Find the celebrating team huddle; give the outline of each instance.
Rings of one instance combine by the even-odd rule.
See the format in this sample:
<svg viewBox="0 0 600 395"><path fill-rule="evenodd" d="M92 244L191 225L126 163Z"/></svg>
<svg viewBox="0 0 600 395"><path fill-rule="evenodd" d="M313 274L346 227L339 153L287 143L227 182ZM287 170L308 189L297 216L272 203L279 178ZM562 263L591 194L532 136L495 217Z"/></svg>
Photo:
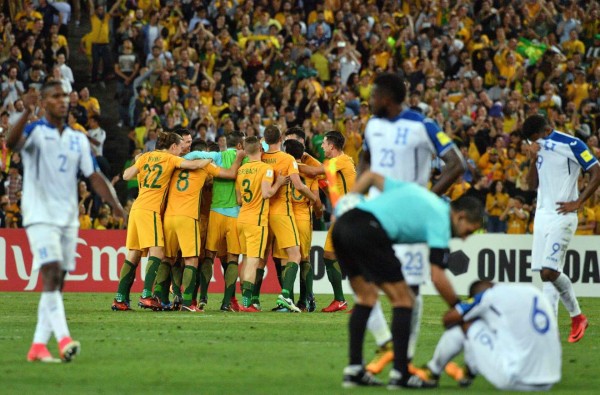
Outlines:
<svg viewBox="0 0 600 395"><path fill-rule="evenodd" d="M277 300L278 309L296 312L315 308L312 290L312 270L309 259L312 231L312 208L321 210L317 178L324 173L322 165L314 166L315 159L304 152L304 145L296 140L304 137L301 130L289 130L285 148L294 155L280 151L284 136L276 126L265 129L265 144L269 147L265 152L261 141L255 138L244 139L240 132L227 135L228 146L236 147L216 153L196 151L190 152L191 138L189 132L164 133L159 136L156 150L142 155L124 173L124 179L139 178L140 193L131 210L126 246L128 250L127 258L122 267L118 289L111 309L117 311L130 309L130 291L134 281L136 269L143 254L149 255L143 290L138 306L155 310L181 309L192 312L203 312L207 302L207 288L212 276L213 258L218 255L222 263L226 285L221 311L260 312L260 289L266 263L266 253L270 252L279 265L278 276L282 290ZM345 193L352 185L356 174L352 160L342 153L345 138L338 132L328 132L323 145L328 157L339 157L340 185L335 186ZM327 266L327 272L334 289L335 299L324 311L331 312L347 309L341 283L341 271L333 258ZM210 214L202 213L203 189L212 186L212 202ZM293 287L299 270L301 277L301 291L297 306L293 299ZM242 305L234 298L238 272L242 286ZM325 251L335 258L329 235ZM243 256L244 265L240 274L238 267L239 254ZM168 301L170 287L174 295L173 302ZM178 263L179 254L183 262L183 271Z"/></svg>

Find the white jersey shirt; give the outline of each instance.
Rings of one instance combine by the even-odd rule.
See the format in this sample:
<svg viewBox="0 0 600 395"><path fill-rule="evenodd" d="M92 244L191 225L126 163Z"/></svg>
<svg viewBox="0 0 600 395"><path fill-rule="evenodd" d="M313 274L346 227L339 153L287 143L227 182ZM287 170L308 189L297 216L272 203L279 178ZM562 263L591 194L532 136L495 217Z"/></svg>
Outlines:
<svg viewBox="0 0 600 395"><path fill-rule="evenodd" d="M537 210L556 213L557 202L567 202L576 200L579 196L577 182L581 169L586 171L599 163L582 140L564 133L554 130L550 135L536 141L540 146L536 164L539 182L537 197Z"/></svg>
<svg viewBox="0 0 600 395"><path fill-rule="evenodd" d="M368 121L365 131L364 150L370 153L370 167L372 171L396 180L416 183L426 187L430 178L432 155L442 156L454 146L453 142L439 127L434 121L413 110L404 110L397 118L391 120L373 117ZM373 187L369 192L370 197L379 193Z"/></svg>
<svg viewBox="0 0 600 395"><path fill-rule="evenodd" d="M25 143L21 151L24 173L22 205L23 215L23 223L25 227L34 224L48 224L58 226L79 226L78 211L77 177L80 170L86 178L98 170L97 164L92 156L89 143L86 136L82 133L65 126L62 134L44 118L27 125L24 130Z"/></svg>
<svg viewBox="0 0 600 395"><path fill-rule="evenodd" d="M465 321L477 319L484 320L490 329L495 332L496 338L494 343L490 338L490 347L494 348L493 352L506 360L504 368L508 370L508 375L518 378L519 382L527 384L555 383L559 381L561 376L561 346L557 324L551 307L542 292L530 284L497 284L491 288L477 295L473 298L456 306L457 311L462 315Z"/></svg>

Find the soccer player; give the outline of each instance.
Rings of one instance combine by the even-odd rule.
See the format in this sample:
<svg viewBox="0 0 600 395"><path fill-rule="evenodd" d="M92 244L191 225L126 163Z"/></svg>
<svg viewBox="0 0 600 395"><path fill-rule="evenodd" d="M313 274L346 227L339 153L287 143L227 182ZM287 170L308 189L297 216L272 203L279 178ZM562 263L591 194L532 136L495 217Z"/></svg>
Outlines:
<svg viewBox="0 0 600 395"><path fill-rule="evenodd" d="M153 297L152 291L158 268L164 256L164 235L161 215L165 198L173 172L177 169L197 170L209 164L211 160L186 160L179 156L183 145L182 137L175 133L162 133L158 135L156 150L141 155L134 164L124 171L123 179L127 180L137 177L140 182L138 197L133 204L128 221L126 246L128 250L127 256L121 270L118 290L112 305L112 310L130 310L129 301L129 293L135 279L135 273L143 253L147 252L149 257L144 284L144 289L138 305L143 308L149 308L155 310L161 310L162 306L158 298Z"/></svg>
<svg viewBox="0 0 600 395"><path fill-rule="evenodd" d="M534 222L534 229L532 253L532 271L539 271L543 284L543 291L557 315L559 297L572 318L571 332L567 340L572 343L578 341L583 337L588 324L587 318L582 314L569 277L562 273L566 251L577 227L577 211L595 191L600 183L600 167L597 160L583 142L577 138L553 129L542 115L531 115L525 121L522 129L526 138L532 142L529 148L530 161L536 165L529 168L529 190L537 188L537 207ZM577 184L580 168L591 174L590 181L579 195Z"/></svg>
<svg viewBox="0 0 600 395"><path fill-rule="evenodd" d="M175 170L171 178L166 209L164 215L165 257L163 261L167 266L173 266L180 250L184 261L183 282L183 293L182 310L193 312L203 312L198 308L192 305L192 298L197 276L198 257L200 253L200 227L199 222L200 194L208 175L225 179L235 179L239 167L245 155L243 151L239 151L233 164L229 169L223 169L211 163L202 169L191 171L183 169ZM168 296L169 270L158 272L154 291L155 295L160 299L164 309ZM194 151L185 157L193 159Z"/></svg>
<svg viewBox="0 0 600 395"><path fill-rule="evenodd" d="M340 196L344 196L353 186L356 178L356 169L353 160L342 151L345 143L345 138L340 132L334 131L330 131L325 134L322 146L327 159L324 164L318 167L314 167L308 166L302 167L302 173L314 177L325 174L325 166L328 166L331 160L335 159L335 165L337 177L337 186L329 185L330 191L335 188ZM324 259L327 276L332 286L334 293L334 300L326 307L321 310L324 312L333 312L346 310L348 305L343 294L342 283L342 274L336 256L331 238L333 227L332 225L328 232L324 248Z"/></svg>
<svg viewBox="0 0 600 395"><path fill-rule="evenodd" d="M468 370L467 375L462 382L462 386L470 385L476 373L480 373L498 389L517 391L543 391L548 390L561 379L561 347L557 325L553 310L548 301L540 291L531 285L519 284L496 284L486 281L476 281L470 287L468 301L460 303L446 313L443 320L447 329L438 343L433 358L428 364L424 372L430 384L437 386L441 371L448 362L464 349L464 357Z"/></svg>
<svg viewBox="0 0 600 395"><path fill-rule="evenodd" d="M239 238L237 232L237 218L239 211L235 193L235 180L214 178L212 199L205 253L205 257L201 263L200 268L201 283L200 287L201 299L198 307L203 310L207 303L207 292L213 273L214 257L219 256L223 270L225 282L224 295L221 306L221 311L239 311L239 305L235 296L235 287L238 276L238 260L240 252ZM195 155L199 158L205 158L212 159L216 165L225 169L229 169L235 160L238 150L243 150L244 135L239 132L232 132L225 136L226 145L221 152L196 152Z"/></svg>
<svg viewBox="0 0 600 395"><path fill-rule="evenodd" d="M313 279L314 273L310 261L310 251L312 243L312 211L307 198L301 194L297 193L294 187L292 186L291 196L294 215L298 229L300 244L301 255L300 268L300 294L298 300L297 307L310 312L314 311L316 307L314 300L313 287ZM305 157L304 146L301 142L293 139L287 139L284 143L284 148L286 152L294 157L298 164L299 170L306 165L300 162ZM319 187L317 178L310 177L300 172L302 181L313 193L317 199L314 207L318 210L321 206L319 194ZM274 256L280 254L274 252Z"/></svg>
<svg viewBox="0 0 600 395"><path fill-rule="evenodd" d="M267 243L269 210L270 206L269 200L286 181L286 177L276 176L271 166L262 162L261 144L259 139L254 136L246 139L244 143L244 148L249 160L246 164L239 168L236 183L236 193L237 201L241 208L238 216L237 227L243 258L243 264L241 277L242 283L242 301L241 312L256 312L260 311L252 304L252 298L256 277L256 272L260 259L263 259Z"/></svg>
<svg viewBox="0 0 600 395"><path fill-rule="evenodd" d="M409 374L407 353L413 304L413 295L404 279L400 262L393 249L393 243L427 243L430 249L430 259L433 264L444 265L451 236L464 238L481 226L484 211L482 205L473 198L463 197L449 204L419 185L395 180L367 170L357 181L352 191L363 195L373 185L383 192L375 198L359 203L355 208L340 216L335 225L332 236L334 246L340 263L347 273L356 296L356 303L349 322L350 362L344 370L343 386L348 387L360 385L382 385L363 367L362 350L365 330L372 309L378 298L378 288L385 292L392 305L392 329L394 357L388 388L407 387L418 388L430 385L416 376Z"/></svg>
<svg viewBox="0 0 600 395"><path fill-rule="evenodd" d="M395 74L384 73L377 76L374 82L370 103L374 115L367 123L362 157L358 167L359 173L367 169L400 181L414 182L422 186L427 186L431 172L431 157L436 156L442 159L445 165L438 180L431 188L432 192L441 195L466 171L464 159L456 146L434 121L411 109L403 109L403 104L406 94L405 80ZM374 336L379 348L374 359L367 365L367 369L377 375L393 358L390 341L391 335L380 305L378 303L373 310L368 327ZM415 295L409 352L409 361L415 353L423 307L419 287L426 279L429 269L407 273L408 264L403 267L405 279ZM439 266L435 265L431 268L431 277L438 287L450 286L443 271ZM457 301L451 286L442 293L449 295L447 302L451 305ZM412 250L413 255L427 256L426 246L421 246L422 250ZM373 187L369 195L376 196L379 192ZM397 251L402 251L402 246L396 246ZM415 269L419 265L410 265ZM430 266L425 259L424 264Z"/></svg>
<svg viewBox="0 0 600 395"><path fill-rule="evenodd" d="M94 190L106 201L110 203L116 216L123 217L123 210L111 185L99 171L86 136L65 125L68 109L68 97L60 82L51 81L41 88L41 106L45 111L45 117L35 122L26 124L39 100L39 93L34 90L24 95L24 112L7 134L7 146L14 151L20 151L24 168L22 204L23 220L33 257L33 270L40 270L43 288L38 308L38 319L32 345L27 355L27 361L56 362L47 348L47 344L53 333L58 343L59 353L61 361L69 362L80 352L80 342L72 340L68 326L61 292L63 288L66 273L75 269L75 259L79 225L78 214L77 188L78 184L77 176L79 172L89 179Z"/></svg>
<svg viewBox="0 0 600 395"><path fill-rule="evenodd" d="M291 203L290 190L292 186L286 185L278 189L277 193L270 198L269 225L269 240L267 244L267 252L271 246L277 246L274 250L282 250L285 257L282 261L283 270L282 275L282 291L276 302L278 306L283 307L295 312L301 312L290 297L298 270L298 264L301 259L298 230ZM288 177L295 190L309 199L312 205L317 199L307 186L303 184L300 178L296 161L292 156L281 151L282 136L281 132L277 126L271 125L265 129L264 138L269 147L268 151L262 154L262 161L272 167L275 173ZM262 259L259 268L264 269L266 262Z"/></svg>

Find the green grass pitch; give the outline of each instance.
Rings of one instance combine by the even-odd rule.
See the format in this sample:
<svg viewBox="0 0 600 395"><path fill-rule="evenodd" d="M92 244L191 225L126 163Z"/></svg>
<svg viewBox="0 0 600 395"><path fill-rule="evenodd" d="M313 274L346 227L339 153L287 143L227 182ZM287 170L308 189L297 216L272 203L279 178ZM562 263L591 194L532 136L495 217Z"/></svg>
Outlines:
<svg viewBox="0 0 600 395"><path fill-rule="evenodd" d="M137 308L130 312L114 312L110 310L112 294L65 294L65 304L72 337L82 342L82 354L70 364L27 363L25 357L32 339L37 313L39 293L0 293L2 303L0 310L0 394L178 394L302 394L375 393L388 392L381 388L341 390L342 371L347 361L347 313L313 313L289 314L266 312L254 314L224 313L218 311L220 295L210 295L207 313L159 312L143 311ZM598 326L595 318L599 316L600 299L581 299L581 306L590 319L590 326L583 340L576 344L566 343L570 322L565 311L561 309L559 321L563 348L563 379L551 392L565 394L599 393L600 383ZM425 310L415 363L421 365L429 359L442 330L441 319L444 307L439 297L425 297ZM439 389L427 391L433 393L466 393L444 375ZM493 387L479 376L468 391L474 394L493 392ZM369 334L365 342L365 359L372 358L375 347ZM275 295L263 295L263 308L274 306ZM328 305L330 296L317 295L318 308ZM49 349L57 356L56 343L52 339ZM381 376L387 382L387 369ZM384 309L389 312L389 305L384 302Z"/></svg>

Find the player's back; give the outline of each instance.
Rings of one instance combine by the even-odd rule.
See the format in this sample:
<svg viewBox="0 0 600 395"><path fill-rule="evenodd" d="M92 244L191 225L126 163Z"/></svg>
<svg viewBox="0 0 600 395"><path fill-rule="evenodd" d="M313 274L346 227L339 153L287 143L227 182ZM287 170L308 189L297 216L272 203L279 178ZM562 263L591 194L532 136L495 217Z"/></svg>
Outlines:
<svg viewBox="0 0 600 395"><path fill-rule="evenodd" d="M292 205L294 214L296 221L306 220L311 221L311 212L308 198L307 198L295 189L292 183L291 188ZM301 172L300 180L316 195L318 195L318 179L307 175ZM299 163L299 170L302 166L306 166L305 164Z"/></svg>
<svg viewBox="0 0 600 395"><path fill-rule="evenodd" d="M560 380L561 358L561 347L557 324L551 307L540 290L529 284L497 284L476 297L474 307L464 316L466 321L476 318L483 319L490 328L496 332L498 345L491 343L489 347L497 347L498 351L506 360L506 369L521 382L528 384L554 383Z"/></svg>
<svg viewBox="0 0 600 395"><path fill-rule="evenodd" d="M138 197L133 204L132 209L144 209L156 212L160 212L164 209L164 205L173 172L180 166L184 159L176 156L164 151L152 151L141 155L136 162L135 165L139 170L138 178L139 182L139 193Z"/></svg>
<svg viewBox="0 0 600 395"><path fill-rule="evenodd" d="M236 187L240 192L242 199L242 205L237 219L238 223L244 223L262 226L267 226L270 207L269 199L264 199L262 193L262 181L273 182L274 174L272 167L265 163L258 161L251 161L241 166L238 170L236 181Z"/></svg>
<svg viewBox="0 0 600 395"><path fill-rule="evenodd" d="M537 202L537 210L556 212L557 202L565 202L577 200L578 195L577 182L581 169L587 170L598 162L588 148L580 139L554 130L548 137L537 141L540 146L536 164L538 171L539 184Z"/></svg>
<svg viewBox="0 0 600 395"><path fill-rule="evenodd" d="M441 157L454 145L452 141L439 127L434 121L426 118L421 114L413 110L405 110L395 119L391 121L383 118L370 118L365 131L364 149L370 153L370 167L372 171L398 180L414 182L427 187L431 171L431 161L433 153ZM370 193L377 194L373 188Z"/></svg>
<svg viewBox="0 0 600 395"><path fill-rule="evenodd" d="M343 196L351 190L354 185L356 178L356 170L354 162L351 157L345 154L342 154L334 158L326 160L324 164L325 166L329 165L330 161L335 161L336 175L336 186L339 196Z"/></svg>
<svg viewBox="0 0 600 395"><path fill-rule="evenodd" d="M195 219L199 219L201 210L201 192L207 178L211 175L218 174L218 167L210 162L205 168L194 170L178 169L174 171L170 182L167 205L165 212L165 216L176 215L181 215L190 217Z"/></svg>
<svg viewBox="0 0 600 395"><path fill-rule="evenodd" d="M225 179L215 177L213 181L213 193L212 197L211 208L228 208L237 207L235 192L235 180ZM234 149L230 149L221 152L221 161L220 166L226 169L230 169L235 160L238 152Z"/></svg>
<svg viewBox="0 0 600 395"><path fill-rule="evenodd" d="M371 213L377 218L388 235L393 242L409 244L426 242L430 247L441 248L447 248L451 236L450 217L450 205L422 186L410 182L396 181L387 176L384 185L384 191L379 196L360 203L357 208Z"/></svg>
<svg viewBox="0 0 600 395"><path fill-rule="evenodd" d="M288 176L292 174L298 174L298 166L296 160L290 155L281 151L275 151L273 152L264 152L262 155L262 161L272 167L275 175L281 173L282 176ZM290 185L284 185L278 189L275 195L270 198L270 215L291 215L292 213L290 190L291 190Z"/></svg>
<svg viewBox="0 0 600 395"><path fill-rule="evenodd" d="M78 222L77 184L77 174L81 170L89 176L95 169L95 161L91 156L89 143L85 135L65 126L61 136L56 128L43 119L25 126L24 134L26 141L21 152L24 172L22 205L24 226L35 223L47 223L60 226L76 226Z"/></svg>

